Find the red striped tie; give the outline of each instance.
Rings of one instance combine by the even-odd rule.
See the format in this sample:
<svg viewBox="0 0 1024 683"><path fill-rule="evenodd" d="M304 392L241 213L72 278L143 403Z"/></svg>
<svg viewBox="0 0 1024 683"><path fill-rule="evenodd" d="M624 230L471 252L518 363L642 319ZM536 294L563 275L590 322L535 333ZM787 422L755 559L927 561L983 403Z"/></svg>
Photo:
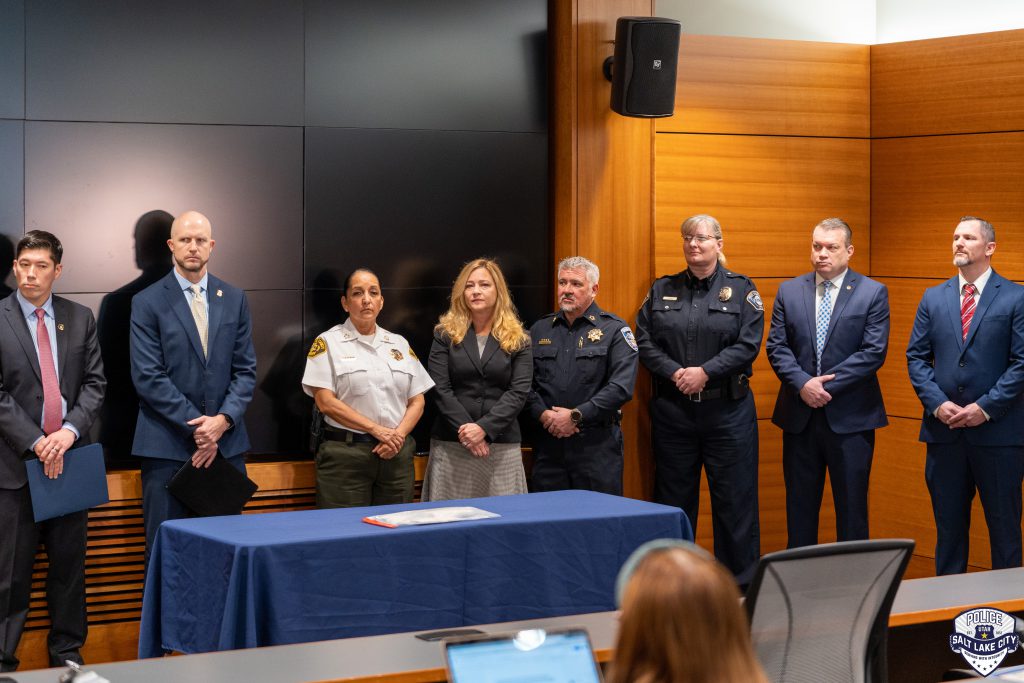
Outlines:
<svg viewBox="0 0 1024 683"><path fill-rule="evenodd" d="M966 283L963 288L964 297L962 303L961 310L962 332L963 340L966 340L971 322L976 308L976 302L975 298L976 288L974 284Z"/></svg>
<svg viewBox="0 0 1024 683"><path fill-rule="evenodd" d="M62 428L62 403L58 380L54 364L52 349L48 332L44 320L45 310L39 307L35 312L37 319L37 340L40 366L42 377L44 404L44 411L43 432L48 435Z"/></svg>

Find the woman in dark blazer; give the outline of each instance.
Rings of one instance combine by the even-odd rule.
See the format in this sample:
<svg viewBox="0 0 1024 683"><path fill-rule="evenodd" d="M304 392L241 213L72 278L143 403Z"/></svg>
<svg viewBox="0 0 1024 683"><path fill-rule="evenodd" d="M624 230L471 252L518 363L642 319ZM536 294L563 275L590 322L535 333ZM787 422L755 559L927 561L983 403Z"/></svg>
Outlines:
<svg viewBox="0 0 1024 683"><path fill-rule="evenodd" d="M436 325L427 369L436 385L433 395L439 411L432 432L429 462L423 485L422 500L444 500L527 493L520 446L521 438L517 417L524 404L532 383L532 356L529 346L529 337L518 317L501 270L495 262L487 259L477 259L466 264L454 282L449 308Z"/></svg>

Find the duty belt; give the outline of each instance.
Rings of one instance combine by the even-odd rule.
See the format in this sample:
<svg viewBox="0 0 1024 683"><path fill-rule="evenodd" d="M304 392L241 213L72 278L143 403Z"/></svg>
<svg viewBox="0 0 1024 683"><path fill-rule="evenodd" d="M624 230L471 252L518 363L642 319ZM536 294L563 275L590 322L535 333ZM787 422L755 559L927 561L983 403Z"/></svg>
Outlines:
<svg viewBox="0 0 1024 683"><path fill-rule="evenodd" d="M368 434L354 432L349 430L325 426L322 435L323 440L351 443L376 443L377 439Z"/></svg>

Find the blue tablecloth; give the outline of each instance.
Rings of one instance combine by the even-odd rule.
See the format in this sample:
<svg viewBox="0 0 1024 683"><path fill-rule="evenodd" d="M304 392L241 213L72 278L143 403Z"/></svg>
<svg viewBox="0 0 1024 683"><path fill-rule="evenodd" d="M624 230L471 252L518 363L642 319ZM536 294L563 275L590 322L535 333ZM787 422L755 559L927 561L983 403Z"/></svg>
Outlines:
<svg viewBox="0 0 1024 683"><path fill-rule="evenodd" d="M144 594L139 644L139 657L159 656L166 650L194 653L614 610L613 581L626 558L639 545L654 538L693 538L689 522L678 508L585 491L564 491L457 501L181 520L164 523L159 532L151 556ZM455 506L470 505L502 515L496 519L388 529L361 522L364 516L414 508Z"/></svg>

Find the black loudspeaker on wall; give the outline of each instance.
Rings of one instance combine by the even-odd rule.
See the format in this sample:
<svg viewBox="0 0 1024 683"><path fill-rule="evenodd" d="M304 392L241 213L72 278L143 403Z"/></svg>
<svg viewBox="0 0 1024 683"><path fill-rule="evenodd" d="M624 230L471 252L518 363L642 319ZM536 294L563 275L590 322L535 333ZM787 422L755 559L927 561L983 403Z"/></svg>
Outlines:
<svg viewBox="0 0 1024 683"><path fill-rule="evenodd" d="M654 17L622 17L617 20L614 56L607 59L604 64L605 76L612 82L611 95L611 109L624 116L648 118L673 116L674 107L676 75L681 27L680 22L670 19Z"/></svg>

